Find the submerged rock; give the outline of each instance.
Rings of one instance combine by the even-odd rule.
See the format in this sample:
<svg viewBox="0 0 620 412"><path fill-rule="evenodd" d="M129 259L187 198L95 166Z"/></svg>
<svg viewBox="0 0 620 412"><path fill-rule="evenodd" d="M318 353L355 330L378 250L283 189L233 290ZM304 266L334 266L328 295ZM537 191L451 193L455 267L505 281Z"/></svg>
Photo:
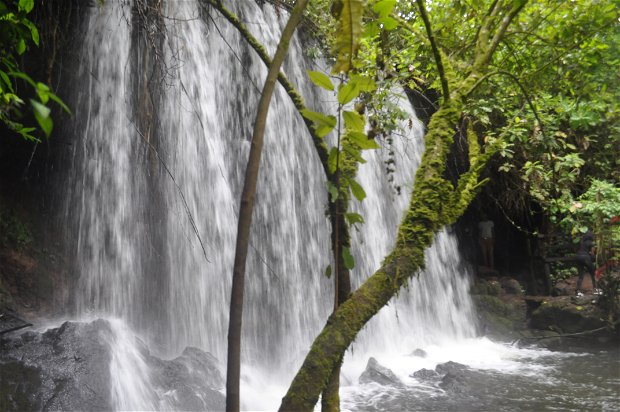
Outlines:
<svg viewBox="0 0 620 412"><path fill-rule="evenodd" d="M418 348L412 352L410 356L414 356L424 358L428 357L427 356L427 352L422 349Z"/></svg>
<svg viewBox="0 0 620 412"><path fill-rule="evenodd" d="M359 383L369 383L373 382L388 386L402 386L402 383L398 377L389 369L379 364L375 358L371 357L368 361L366 369L359 377Z"/></svg>
<svg viewBox="0 0 620 412"><path fill-rule="evenodd" d="M109 343L114 341L114 332L108 321L100 319L89 323L66 322L60 327L41 333L31 331L9 338L3 338L0 342L0 402L4 410L78 410L101 411L114 409L112 393L110 364L113 356L113 349ZM224 397L220 391L225 384L217 367L217 360L211 355L197 348L188 348L176 359L168 361L150 355L146 346L142 345L138 349L151 374L151 391L159 399L153 399L154 404L163 405L167 408L179 410L220 410L224 408Z"/></svg>

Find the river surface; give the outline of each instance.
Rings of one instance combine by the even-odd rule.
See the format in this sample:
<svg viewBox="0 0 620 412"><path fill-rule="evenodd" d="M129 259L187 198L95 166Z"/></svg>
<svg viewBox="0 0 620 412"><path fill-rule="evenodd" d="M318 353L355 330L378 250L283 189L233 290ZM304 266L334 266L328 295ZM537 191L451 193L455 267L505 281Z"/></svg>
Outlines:
<svg viewBox="0 0 620 412"><path fill-rule="evenodd" d="M422 359L413 357L387 358L377 357L378 361L393 370L402 380L404 387L392 388L372 383L346 386L342 389L343 410L356 411L442 411L446 410L463 411L533 411L548 410L571 411L620 411L620 349L614 347L592 351L562 352L533 347L519 348L492 342L484 337L461 342L450 347L425 348L429 357ZM408 375L422 368L430 369L448 360L458 362L469 366L475 375L460 388L443 390L433 381L418 380Z"/></svg>

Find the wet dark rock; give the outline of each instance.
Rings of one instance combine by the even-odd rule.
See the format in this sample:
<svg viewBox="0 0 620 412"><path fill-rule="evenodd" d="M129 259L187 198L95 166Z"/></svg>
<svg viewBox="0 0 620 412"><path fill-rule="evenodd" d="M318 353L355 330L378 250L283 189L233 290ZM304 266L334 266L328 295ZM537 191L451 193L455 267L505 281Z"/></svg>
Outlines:
<svg viewBox="0 0 620 412"><path fill-rule="evenodd" d="M447 373L457 374L470 369L467 365L466 365L451 361L445 363L436 365L435 371L441 374L449 374Z"/></svg>
<svg viewBox="0 0 620 412"><path fill-rule="evenodd" d="M507 294L516 295L520 296L523 295L523 289L520 283L516 279L508 277L501 277L500 281L502 288Z"/></svg>
<svg viewBox="0 0 620 412"><path fill-rule="evenodd" d="M438 386L445 390L454 393L466 393L470 391L469 381L467 377L462 373L447 373L442 379Z"/></svg>
<svg viewBox="0 0 620 412"><path fill-rule="evenodd" d="M90 323L65 322L60 328L50 329L43 333L29 332L2 339L0 343L0 410L79 410L100 411L113 409L111 397L110 361L112 354L109 344L115 337L108 321L99 319ZM151 355L144 344L139 350L151 371L154 393L163 394L160 401L174 410L224 410L224 397L220 391L224 385L224 381L217 367L217 360L211 355L197 348L187 348L178 358L168 361Z"/></svg>
<svg viewBox="0 0 620 412"><path fill-rule="evenodd" d="M532 328L544 330L551 330L563 333L575 333L594 330L605 326L604 315L598 306L592 303L592 296L585 296L581 298L569 297L559 297L542 301L539 307L532 312L530 323Z"/></svg>
<svg viewBox="0 0 620 412"><path fill-rule="evenodd" d="M359 377L359 383L369 383L373 382L388 386L402 386L402 383L398 377L389 369L379 364L375 358L371 357L368 362L366 369Z"/></svg>
<svg viewBox="0 0 620 412"><path fill-rule="evenodd" d="M101 319L88 324L66 322L59 328L51 329L44 333L27 332L18 337L3 342L0 348L0 362L3 372L0 376L0 405L7 405L9 410L37 410L41 409L62 410L109 410L113 407L110 402L110 376L109 371L110 351L100 338L100 333L110 333L109 324Z"/></svg>
<svg viewBox="0 0 620 412"><path fill-rule="evenodd" d="M437 365L435 371L443 376L438 386L446 391L454 393L471 393L471 384L482 382L486 380L485 374L472 370L468 366L450 361L443 364Z"/></svg>
<svg viewBox="0 0 620 412"><path fill-rule="evenodd" d="M427 357L427 353L423 349L417 348L411 354L411 356L422 357L420 358L425 358Z"/></svg>
<svg viewBox="0 0 620 412"><path fill-rule="evenodd" d="M440 375L440 374L433 370L425 369L420 369L412 374L410 376L417 379L421 381L427 381L437 379Z"/></svg>

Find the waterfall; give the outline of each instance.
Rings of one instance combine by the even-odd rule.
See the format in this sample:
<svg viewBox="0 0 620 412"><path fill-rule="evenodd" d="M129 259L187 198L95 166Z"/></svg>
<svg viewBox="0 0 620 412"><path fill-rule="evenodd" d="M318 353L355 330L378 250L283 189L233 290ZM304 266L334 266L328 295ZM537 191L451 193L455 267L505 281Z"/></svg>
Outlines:
<svg viewBox="0 0 620 412"><path fill-rule="evenodd" d="M142 67L132 14L132 2L106 1L102 6L91 6L76 79L74 134L76 141L71 163L71 181L64 214L78 278L75 301L78 314L120 318L160 356L172 357L188 346L200 347L225 361L228 308L239 199L254 117L266 70L251 48L221 16L200 6L198 1L167 1L164 6L166 37L160 54L166 65L165 78L157 79L161 94L155 112L156 132L148 135L141 129L136 70ZM309 346L332 310L333 283L322 274L330 261L329 224L325 216L326 198L324 176L305 125L287 95L278 86L273 98L267 125L247 267L242 346L244 401L248 408L262 408L259 375L283 389L298 368ZM426 345L474 336L466 271L459 259L455 237L447 230L440 233L426 257L427 269L365 328L353 347L360 359L379 352L403 353ZM393 244L396 229L409 200L408 195L422 148L423 128L403 96L400 105L409 111L410 121L403 123L403 135L395 136L393 145L365 155L369 162L360 168L359 179L369 197L353 207L367 220L353 236L356 266L353 272L354 287L375 271ZM273 54L287 13L249 1L226 2ZM335 97L309 84L305 72L316 67L304 54L304 45L295 36L283 70L297 86L312 109L332 113ZM116 371L124 366L117 360L129 355L136 370L144 369L138 354L127 348L126 330L119 332ZM124 374L114 387L149 394L148 379L132 386L124 383ZM391 151L395 152L397 168L390 180L383 170ZM116 394L118 409L137 407L124 394ZM276 402L284 393L273 395ZM152 400L146 407L159 404Z"/></svg>

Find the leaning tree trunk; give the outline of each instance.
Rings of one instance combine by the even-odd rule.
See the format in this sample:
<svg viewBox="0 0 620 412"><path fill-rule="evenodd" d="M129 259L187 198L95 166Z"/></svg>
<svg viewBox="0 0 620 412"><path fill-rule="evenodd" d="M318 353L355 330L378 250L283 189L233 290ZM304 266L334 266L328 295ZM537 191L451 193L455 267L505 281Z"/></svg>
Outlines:
<svg viewBox="0 0 620 412"><path fill-rule="evenodd" d="M424 267L424 252L431 244L436 233L445 225L454 222L472 200L481 184L479 180L480 173L493 151L480 153L476 136L468 136L470 169L460 177L455 187L443 178L448 151L454 135L454 128L461 116L466 98L486 78L482 75L499 43L513 19L526 4L526 0L499 1L494 1L479 30L470 71L462 81L455 82L449 66L444 67L441 53L437 47L423 1L417 1L428 35L439 70L443 92L443 104L431 118L425 138L425 148L421 165L417 171L408 211L400 226L395 247L391 254L387 256L379 270L374 274L342 305L331 315L322 331L315 340L302 366L295 377L281 403L279 411L312 411L321 393L328 384L333 372L340 364L342 357L361 329L407 283L408 279Z"/></svg>
<svg viewBox="0 0 620 412"><path fill-rule="evenodd" d="M255 121L249 157L245 175L240 207L235 256L233 270L228 339L227 377L226 388L226 411L235 412L240 410L240 355L242 316L245 270L254 202L268 110L280 69L287 52L290 40L301 19L308 0L298 0L282 33L280 41L268 72L263 91L260 98Z"/></svg>

